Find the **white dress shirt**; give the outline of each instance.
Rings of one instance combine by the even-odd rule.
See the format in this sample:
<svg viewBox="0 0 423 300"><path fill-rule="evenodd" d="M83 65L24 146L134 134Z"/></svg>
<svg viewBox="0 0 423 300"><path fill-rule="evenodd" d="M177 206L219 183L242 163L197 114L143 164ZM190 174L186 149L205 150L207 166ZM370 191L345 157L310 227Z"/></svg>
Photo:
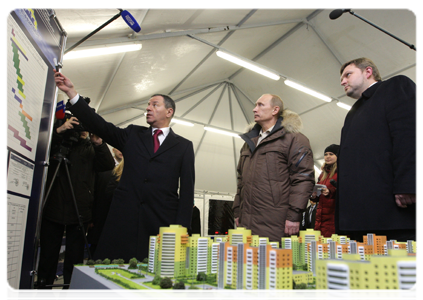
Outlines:
<svg viewBox="0 0 423 300"><path fill-rule="evenodd" d="M160 145L161 145L169 133L170 129L170 127L160 128L156 128L152 127L152 135L154 135L154 132L159 129L162 130L162 134L159 134L158 137Z"/></svg>

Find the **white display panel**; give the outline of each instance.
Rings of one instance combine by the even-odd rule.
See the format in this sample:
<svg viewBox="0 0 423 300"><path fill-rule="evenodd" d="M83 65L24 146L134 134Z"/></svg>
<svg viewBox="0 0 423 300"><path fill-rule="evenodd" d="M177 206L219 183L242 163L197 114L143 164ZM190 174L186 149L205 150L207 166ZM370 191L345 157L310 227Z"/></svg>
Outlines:
<svg viewBox="0 0 423 300"><path fill-rule="evenodd" d="M33 180L34 164L27 160L17 155L10 151L9 159L9 163L7 177L8 178L7 187L8 191L18 193L26 196L30 196L32 185Z"/></svg>
<svg viewBox="0 0 423 300"><path fill-rule="evenodd" d="M21 275L21 267L25 234L28 206L29 200L21 197L10 194L7 194L7 207L8 211L7 216L7 278L11 287L18 289Z"/></svg>
<svg viewBox="0 0 423 300"><path fill-rule="evenodd" d="M34 161L38 139L44 94L47 77L48 67L14 19L9 14L7 25L7 72L8 76L7 83L7 98L8 128L7 145L14 150Z"/></svg>

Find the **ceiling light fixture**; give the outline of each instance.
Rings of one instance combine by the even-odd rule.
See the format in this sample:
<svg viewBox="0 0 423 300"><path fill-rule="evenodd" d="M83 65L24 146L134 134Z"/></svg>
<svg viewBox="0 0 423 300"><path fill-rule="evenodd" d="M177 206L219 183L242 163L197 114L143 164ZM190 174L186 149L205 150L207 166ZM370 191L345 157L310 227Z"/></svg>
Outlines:
<svg viewBox="0 0 423 300"><path fill-rule="evenodd" d="M65 54L64 56L64 60L74 59L79 58L97 56L109 54L127 52L140 50L142 47L142 43L130 43L132 44L120 45L118 46L104 45L100 47L91 48L82 48L74 50Z"/></svg>
<svg viewBox="0 0 423 300"><path fill-rule="evenodd" d="M216 53L216 55L224 59L241 66L255 72L272 79L275 80L279 80L280 76L275 72L270 70L263 66L256 63L256 62L243 58L238 55L234 53L229 53L228 51L218 50Z"/></svg>
<svg viewBox="0 0 423 300"><path fill-rule="evenodd" d="M314 164L314 169L316 173L316 174L320 174L321 173L321 169L319 168L315 165Z"/></svg>
<svg viewBox="0 0 423 300"><path fill-rule="evenodd" d="M331 102L332 100L333 99L329 97L310 89L301 85L290 80L287 79L283 82L285 82L285 84L291 87L301 91L317 98L327 102Z"/></svg>
<svg viewBox="0 0 423 300"><path fill-rule="evenodd" d="M177 119L173 118L172 118L171 122L182 125L193 127L194 125L193 123Z"/></svg>
<svg viewBox="0 0 423 300"><path fill-rule="evenodd" d="M344 103L338 101L337 104L338 106L344 109L349 110L351 109L351 106Z"/></svg>
<svg viewBox="0 0 423 300"><path fill-rule="evenodd" d="M217 133L234 137L239 138L240 138L239 134L233 132L217 129L212 127L204 126L204 130L205 130Z"/></svg>

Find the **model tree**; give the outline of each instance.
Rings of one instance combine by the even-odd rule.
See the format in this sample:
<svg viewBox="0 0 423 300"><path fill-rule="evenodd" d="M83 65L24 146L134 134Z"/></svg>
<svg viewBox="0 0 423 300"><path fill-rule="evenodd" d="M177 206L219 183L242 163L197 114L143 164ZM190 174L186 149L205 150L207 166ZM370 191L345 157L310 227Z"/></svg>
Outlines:
<svg viewBox="0 0 423 300"><path fill-rule="evenodd" d="M128 269L137 269L137 266L138 262L136 258L133 258L129 260L129 264Z"/></svg>
<svg viewBox="0 0 423 300"><path fill-rule="evenodd" d="M199 272L197 275L197 281L205 281L207 277L208 276L204 273L206 272Z"/></svg>
<svg viewBox="0 0 423 300"><path fill-rule="evenodd" d="M183 281L181 280L179 281L173 285L173 289L185 289L185 285Z"/></svg>
<svg viewBox="0 0 423 300"><path fill-rule="evenodd" d="M173 282L172 284L172 280L168 277L163 278L160 282L160 287L163 289L167 289L172 288Z"/></svg>
<svg viewBox="0 0 423 300"><path fill-rule="evenodd" d="M153 285L159 285L161 281L162 277L161 279L160 275L155 275L155 276L152 282Z"/></svg>

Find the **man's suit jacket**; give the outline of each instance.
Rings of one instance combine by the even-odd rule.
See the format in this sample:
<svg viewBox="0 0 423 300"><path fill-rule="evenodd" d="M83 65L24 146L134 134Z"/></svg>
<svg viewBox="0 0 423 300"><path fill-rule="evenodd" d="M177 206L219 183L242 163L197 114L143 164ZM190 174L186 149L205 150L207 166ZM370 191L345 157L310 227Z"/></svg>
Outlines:
<svg viewBox="0 0 423 300"><path fill-rule="evenodd" d="M98 135L106 142L121 151L125 159L125 165L120 182L115 191L109 214L94 257L100 259L114 259L121 258L128 260L135 257L141 261L148 256L149 236L158 234L161 227L177 224L190 228L192 209L194 201L194 154L192 142L174 133L172 129L155 154L153 150L153 144L152 129L142 126L130 125L126 128L121 129L106 121L92 110L86 103L80 100L68 109L76 116L89 131Z"/></svg>
<svg viewBox="0 0 423 300"><path fill-rule="evenodd" d="M314 229L316 216L317 207L318 203L316 203L314 207L311 205L308 206L303 214L303 219L300 226L300 230L305 230L308 228ZM311 215L311 221L310 218L310 213Z"/></svg>
<svg viewBox="0 0 423 300"><path fill-rule="evenodd" d="M342 130L340 148L338 155L338 196L335 208L335 222L336 232L342 234L349 231L398 230L416 228L416 205L410 205L406 208L397 207L394 194L416 193L416 84L407 77L400 75L375 84L368 88L356 102L348 113Z"/></svg>

